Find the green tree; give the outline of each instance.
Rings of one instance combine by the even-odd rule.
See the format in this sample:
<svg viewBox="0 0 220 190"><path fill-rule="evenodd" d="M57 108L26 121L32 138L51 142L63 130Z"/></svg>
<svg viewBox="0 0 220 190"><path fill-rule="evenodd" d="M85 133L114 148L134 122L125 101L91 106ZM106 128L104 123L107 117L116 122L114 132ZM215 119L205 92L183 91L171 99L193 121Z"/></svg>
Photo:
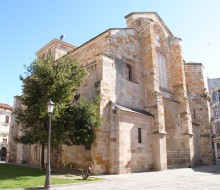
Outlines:
<svg viewBox="0 0 220 190"><path fill-rule="evenodd" d="M60 113L60 117L54 122L54 128L57 128L56 129L53 134L52 138L53 140L53 144L57 144L55 143L58 142L62 144L71 145L91 145L92 142L95 136L94 126L98 127L102 124L102 119L99 113L99 97L95 100L91 101L84 99L78 101L74 104L70 105L68 105L65 110L64 108L62 113Z"/></svg>
<svg viewBox="0 0 220 190"><path fill-rule="evenodd" d="M16 142L24 144L35 144L37 143L41 145L41 167L44 168L44 148L47 144L48 134L48 114L46 105L50 98L55 104L55 108L52 119L52 138L51 145L57 145L64 144L71 145L75 144L77 145L81 144L86 145L92 142L94 138L94 127L99 127L101 124L101 117L99 113L98 99L94 101L82 100L77 101L74 97L78 89L87 75L86 69L82 67L69 55L67 55L55 61L53 56L50 54L43 58L39 58L33 61L26 69L26 76L19 76L23 84L22 87L23 94L21 98L22 106L16 110L17 116L16 121L22 125L22 135L15 138Z"/></svg>

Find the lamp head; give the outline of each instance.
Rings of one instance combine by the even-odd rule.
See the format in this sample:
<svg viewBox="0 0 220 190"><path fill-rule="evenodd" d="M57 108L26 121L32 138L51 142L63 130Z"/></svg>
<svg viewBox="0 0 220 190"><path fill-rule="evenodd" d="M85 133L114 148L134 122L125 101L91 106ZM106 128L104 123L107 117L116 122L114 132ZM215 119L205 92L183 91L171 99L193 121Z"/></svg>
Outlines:
<svg viewBox="0 0 220 190"><path fill-rule="evenodd" d="M52 114L54 109L55 105L51 100L50 98L50 100L47 104L47 109L49 114Z"/></svg>

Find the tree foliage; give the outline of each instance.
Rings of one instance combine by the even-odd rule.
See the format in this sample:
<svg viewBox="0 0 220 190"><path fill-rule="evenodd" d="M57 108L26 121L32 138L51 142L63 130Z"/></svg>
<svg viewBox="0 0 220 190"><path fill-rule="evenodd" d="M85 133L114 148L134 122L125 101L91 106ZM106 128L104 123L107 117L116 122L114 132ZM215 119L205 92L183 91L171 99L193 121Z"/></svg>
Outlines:
<svg viewBox="0 0 220 190"><path fill-rule="evenodd" d="M22 135L14 138L16 141L23 144L33 144L38 143L44 146L47 144L48 134L48 114L46 105L50 98L55 104L55 108L52 119L52 145L66 144L71 145L75 144L78 145L91 143L94 138L94 127L99 127L101 124L101 117L99 113L98 99L94 101L82 100L75 101L73 98L86 76L87 72L85 68L80 67L78 63L69 55L67 55L55 61L53 55L47 55L47 58L39 58L33 61L26 69L26 76L19 76L23 84L22 88L23 92L21 99L22 107L16 110L17 116L17 122L21 124L22 128Z"/></svg>
<svg viewBox="0 0 220 190"><path fill-rule="evenodd" d="M67 106L60 115L60 117L55 121L54 126L55 129L53 139L54 143L59 142L63 144L72 145L90 145L92 142L95 136L94 126L97 126L96 127L101 125L102 120L99 113L99 98L95 99L97 100L91 101L90 101L83 99L79 101L75 104Z"/></svg>

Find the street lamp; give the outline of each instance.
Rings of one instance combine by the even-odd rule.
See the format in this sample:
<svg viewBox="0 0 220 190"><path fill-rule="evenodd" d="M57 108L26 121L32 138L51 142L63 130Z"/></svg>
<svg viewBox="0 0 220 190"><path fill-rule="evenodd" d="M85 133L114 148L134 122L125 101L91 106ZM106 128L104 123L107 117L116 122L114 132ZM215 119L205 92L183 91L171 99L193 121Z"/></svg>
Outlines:
<svg viewBox="0 0 220 190"><path fill-rule="evenodd" d="M50 100L47 104L47 106L49 117L49 123L48 138L47 156L47 163L46 176L44 188L50 188L51 184L51 180L50 177L51 173L50 160L50 151L51 135L51 119L53 111L55 105L51 100L50 98Z"/></svg>

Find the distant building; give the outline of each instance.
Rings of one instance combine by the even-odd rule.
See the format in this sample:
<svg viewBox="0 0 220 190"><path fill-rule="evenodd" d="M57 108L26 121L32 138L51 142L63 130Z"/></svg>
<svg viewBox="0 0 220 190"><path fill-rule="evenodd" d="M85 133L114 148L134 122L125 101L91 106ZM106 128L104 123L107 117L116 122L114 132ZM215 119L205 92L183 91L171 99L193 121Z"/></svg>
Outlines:
<svg viewBox="0 0 220 190"><path fill-rule="evenodd" d="M10 126L11 117L12 107L9 105L8 104L0 103L0 160L4 161L6 160L6 156L8 149L9 132Z"/></svg>
<svg viewBox="0 0 220 190"><path fill-rule="evenodd" d="M214 137L213 139L215 151L215 158L218 160L220 160L220 78L214 78L212 79L208 79L209 92L211 99L211 112L212 118L211 120L213 132Z"/></svg>
<svg viewBox="0 0 220 190"><path fill-rule="evenodd" d="M80 96L92 99L101 94L100 112L103 117L103 126L96 130L96 138L91 147L62 145L52 150L51 161L53 167L82 166L91 166L93 173L124 173L154 170L162 170L170 168L195 166L197 164L212 164L213 160L210 118L210 105L204 89L207 88L207 80L203 73L203 67L201 63L187 63L183 61L180 38L175 37L157 13L153 12L137 12L126 15L127 28L113 28L105 31L80 46L76 47L57 39L52 40L38 51L36 55L42 57L49 52L54 53L56 60L68 52L83 66L87 68L91 75L79 90ZM33 145L28 148L21 147L12 142L11 160L18 162L27 162L31 164L39 165L41 152L39 144ZM15 123L13 133L17 135L19 126ZM14 107L20 107L15 101Z"/></svg>

